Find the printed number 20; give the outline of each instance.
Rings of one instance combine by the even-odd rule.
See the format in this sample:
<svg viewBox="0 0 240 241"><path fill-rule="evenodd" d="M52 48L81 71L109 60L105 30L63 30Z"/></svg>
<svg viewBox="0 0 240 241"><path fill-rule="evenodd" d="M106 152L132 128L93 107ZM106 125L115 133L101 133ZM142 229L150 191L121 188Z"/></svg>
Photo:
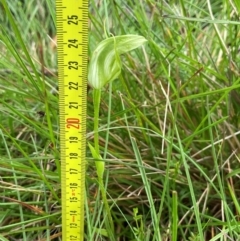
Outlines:
<svg viewBox="0 0 240 241"><path fill-rule="evenodd" d="M66 126L69 130L71 127L77 129L81 128L80 127L80 120L77 118L67 118L66 123L67 121Z"/></svg>

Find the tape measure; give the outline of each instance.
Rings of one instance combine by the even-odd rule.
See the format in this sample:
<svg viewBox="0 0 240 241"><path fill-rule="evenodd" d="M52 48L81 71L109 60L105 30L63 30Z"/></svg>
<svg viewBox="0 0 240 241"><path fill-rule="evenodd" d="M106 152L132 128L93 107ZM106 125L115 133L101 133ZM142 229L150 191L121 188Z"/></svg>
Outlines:
<svg viewBox="0 0 240 241"><path fill-rule="evenodd" d="M87 88L87 73L88 51L88 0L56 0L57 29L58 61L59 98L60 122L60 140L61 162L62 221L62 241L80 241L84 240L84 205L85 183L85 161L86 139L86 110Z"/></svg>

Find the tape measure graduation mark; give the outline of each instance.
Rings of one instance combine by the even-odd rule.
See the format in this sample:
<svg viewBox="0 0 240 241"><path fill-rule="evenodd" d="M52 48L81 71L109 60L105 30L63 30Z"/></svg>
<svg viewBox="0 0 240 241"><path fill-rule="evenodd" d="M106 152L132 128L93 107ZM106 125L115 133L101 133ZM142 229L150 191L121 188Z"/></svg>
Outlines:
<svg viewBox="0 0 240 241"><path fill-rule="evenodd" d="M87 82L88 26L88 0L56 0L57 29L58 53L58 69L59 91L60 125L60 140L61 162L62 219L62 241L79 241L84 239L84 203L85 181L85 167L86 133L86 112Z"/></svg>

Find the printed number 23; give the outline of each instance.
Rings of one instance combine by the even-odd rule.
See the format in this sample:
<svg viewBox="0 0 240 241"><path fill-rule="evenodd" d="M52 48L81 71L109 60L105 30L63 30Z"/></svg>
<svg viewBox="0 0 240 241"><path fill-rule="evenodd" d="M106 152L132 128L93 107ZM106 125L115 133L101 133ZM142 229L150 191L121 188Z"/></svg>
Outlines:
<svg viewBox="0 0 240 241"><path fill-rule="evenodd" d="M78 70L78 62L76 61L69 61L68 64L68 69L73 69Z"/></svg>

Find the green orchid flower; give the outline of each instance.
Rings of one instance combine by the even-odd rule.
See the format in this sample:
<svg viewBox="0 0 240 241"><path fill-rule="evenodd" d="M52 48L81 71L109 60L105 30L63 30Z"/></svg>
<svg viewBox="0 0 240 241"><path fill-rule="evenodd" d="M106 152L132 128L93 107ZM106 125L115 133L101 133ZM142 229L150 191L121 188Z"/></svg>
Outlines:
<svg viewBox="0 0 240 241"><path fill-rule="evenodd" d="M96 89L100 89L104 87L108 83L114 80L120 75L121 71L121 61L119 56L141 46L147 41L144 37L136 35L124 35L120 36L111 37L102 41L97 47L93 53L89 65L88 77L88 81L89 85Z"/></svg>

